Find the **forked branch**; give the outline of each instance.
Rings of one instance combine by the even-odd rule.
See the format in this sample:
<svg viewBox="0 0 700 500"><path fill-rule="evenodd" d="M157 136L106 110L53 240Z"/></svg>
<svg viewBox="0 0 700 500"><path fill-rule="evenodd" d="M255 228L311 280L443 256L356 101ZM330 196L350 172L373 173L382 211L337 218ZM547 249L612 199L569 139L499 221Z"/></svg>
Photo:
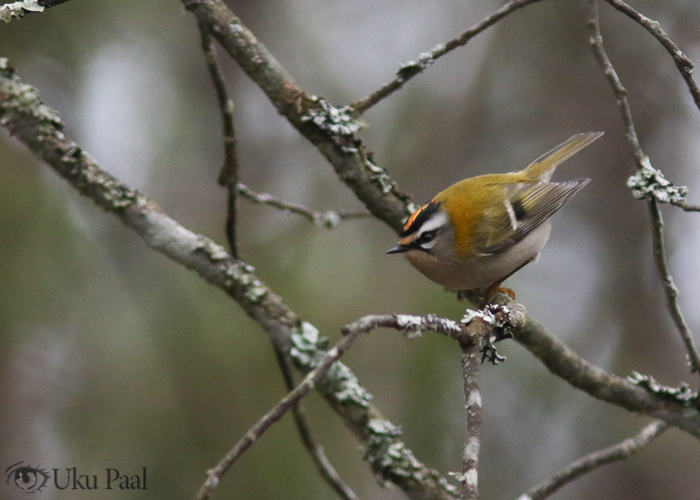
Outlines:
<svg viewBox="0 0 700 500"><path fill-rule="evenodd" d="M685 345L692 372L700 372L700 352L694 342L693 336L684 318L677 300L678 293L668 269L663 238L663 221L657 202L683 203L686 192L685 188L675 186L664 178L662 173L653 167L649 159L644 153L639 142L627 97L627 92L605 51L600 28L597 0L590 0L589 29L591 34L590 43L594 54L603 72L610 83L622 116L627 138L637 165L637 173L630 178L628 184L637 198L647 200L651 218L653 250L656 265L666 298L668 310Z"/></svg>

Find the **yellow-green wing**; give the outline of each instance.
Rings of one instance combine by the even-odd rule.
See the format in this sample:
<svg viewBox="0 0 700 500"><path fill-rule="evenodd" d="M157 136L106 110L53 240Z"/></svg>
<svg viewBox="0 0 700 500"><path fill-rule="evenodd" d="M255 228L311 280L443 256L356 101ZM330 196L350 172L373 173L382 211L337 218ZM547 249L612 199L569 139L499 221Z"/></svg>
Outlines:
<svg viewBox="0 0 700 500"><path fill-rule="evenodd" d="M496 206L486 211L475 229L472 240L476 251L483 255L494 254L507 250L548 219L557 211L572 199L574 195L588 183L591 179L575 179L567 182L551 183L519 184L512 186L502 206Z"/></svg>
<svg viewBox="0 0 700 500"><path fill-rule="evenodd" d="M548 182L555 168L560 164L602 136L604 132L588 132L574 135L566 141L544 154L531 163L523 172L527 177L533 181Z"/></svg>

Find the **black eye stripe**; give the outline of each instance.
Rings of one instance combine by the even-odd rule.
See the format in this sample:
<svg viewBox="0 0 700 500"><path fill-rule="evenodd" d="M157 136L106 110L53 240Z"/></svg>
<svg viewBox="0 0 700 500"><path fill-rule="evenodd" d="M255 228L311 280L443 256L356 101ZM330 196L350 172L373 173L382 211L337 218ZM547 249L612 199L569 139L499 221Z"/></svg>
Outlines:
<svg viewBox="0 0 700 500"><path fill-rule="evenodd" d="M431 201L417 210L408 220L400 235L401 239L414 233L422 227L425 222L437 213L440 209L440 203Z"/></svg>

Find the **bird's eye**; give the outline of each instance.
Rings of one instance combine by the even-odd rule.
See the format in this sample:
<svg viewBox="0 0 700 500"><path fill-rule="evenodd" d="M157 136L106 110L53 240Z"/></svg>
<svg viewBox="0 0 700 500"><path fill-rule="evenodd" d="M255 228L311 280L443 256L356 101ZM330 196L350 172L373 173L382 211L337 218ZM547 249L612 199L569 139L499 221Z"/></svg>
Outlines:
<svg viewBox="0 0 700 500"><path fill-rule="evenodd" d="M418 239L420 244L428 243L429 242L433 240L436 234L435 230L431 231L428 231L421 234Z"/></svg>

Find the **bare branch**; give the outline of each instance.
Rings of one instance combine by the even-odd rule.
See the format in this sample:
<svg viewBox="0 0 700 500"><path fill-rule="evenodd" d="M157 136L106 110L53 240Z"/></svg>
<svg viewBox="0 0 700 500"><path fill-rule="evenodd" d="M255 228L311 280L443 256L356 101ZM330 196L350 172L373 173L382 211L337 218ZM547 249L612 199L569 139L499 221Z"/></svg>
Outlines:
<svg viewBox="0 0 700 500"><path fill-rule="evenodd" d="M184 6L194 14L198 20L208 26L211 34L251 78L266 94L278 111L329 160L341 180L347 185L374 216L383 221L398 232L406 219L415 208L406 194L400 191L384 170L375 164L371 153L366 151L363 142L355 136L359 128L350 114L350 108L336 108L323 99L304 92L268 50L241 22L228 8L222 0L181 0Z"/></svg>
<svg viewBox="0 0 700 500"><path fill-rule="evenodd" d="M697 205L689 204L683 201L681 201L677 203L673 203L674 205L679 207L685 211L688 212L700 212L700 205Z"/></svg>
<svg viewBox="0 0 700 500"><path fill-rule="evenodd" d="M600 30L598 11L597 0L590 0L589 29L591 34L589 41L594 54L603 72L608 79L610 83L617 101L622 117L626 132L627 139L631 146L635 158L639 167L646 161L646 157L642 151L634 125L633 119L627 99L627 91L622 84L603 47L602 36Z"/></svg>
<svg viewBox="0 0 700 500"><path fill-rule="evenodd" d="M303 444L312 458L317 469L323 478L340 497L345 500L357 500L356 494L342 479L328 459L322 446L316 440L311 431L304 407L300 401L296 401L292 408L293 416ZM275 348L275 352L288 392L294 390L295 386L293 378L291 364L287 356L279 349Z"/></svg>
<svg viewBox="0 0 700 500"><path fill-rule="evenodd" d="M46 8L52 7L66 2L67 0L38 0L38 4Z"/></svg>
<svg viewBox="0 0 700 500"><path fill-rule="evenodd" d="M651 221L653 234L653 252L655 264L664 289L667 302L667 306L674 323L680 334L685 345L689 359L692 372L700 372L700 354L694 342L692 333L687 324L680 309L677 298L679 293L669 272L664 244L663 231L663 220L656 199L652 198L648 200L648 205L651 217Z"/></svg>
<svg viewBox="0 0 700 500"><path fill-rule="evenodd" d="M700 402L697 397L692 399L664 397L635 383L612 374L590 363L576 354L564 343L546 330L546 328L530 316L525 313L511 316L511 331L516 341L522 345L543 363L552 373L597 399L611 403L631 411L662 420L700 438ZM498 294L493 298L500 304L523 308L504 294Z"/></svg>
<svg viewBox="0 0 700 500"><path fill-rule="evenodd" d="M357 117L382 100L401 88L409 80L433 65L436 60L457 48L465 45L473 38L513 12L539 0L511 0L495 12L450 41L438 45L428 52L420 54L417 60L401 64L396 74L396 78L368 96L351 104L352 115Z"/></svg>
<svg viewBox="0 0 700 500"><path fill-rule="evenodd" d="M365 218L372 215L368 212L348 212L336 211L318 212L301 205L282 201L266 193L257 193L253 191L244 184L238 183L238 192L247 199L255 203L271 206L284 211L300 215L317 225L332 229L336 228L342 220L347 219Z"/></svg>
<svg viewBox="0 0 700 500"><path fill-rule="evenodd" d="M591 33L590 44L601 68L608 79L615 95L620 109L628 140L637 164L637 173L628 179L628 184L636 198L647 200L652 220L652 234L654 258L667 301L667 307L676 327L684 342L693 372L700 372L700 353L694 343L693 336L684 320L677 300L678 292L669 273L664 249L662 219L657 202L671 202L677 204L683 203L687 189L674 186L664 178L661 172L653 168L649 159L642 150L635 129L625 90L617 74L604 49L600 28L597 4L597 0L590 0L589 28Z"/></svg>
<svg viewBox="0 0 700 500"><path fill-rule="evenodd" d="M700 89L692 74L694 64L667 35L661 27L659 22L648 18L621 0L604 0L614 8L623 13L641 25L659 41L669 53L685 81L694 100L699 110L700 108Z"/></svg>
<svg viewBox="0 0 700 500"><path fill-rule="evenodd" d="M101 169L93 159L63 133L63 124L57 112L42 103L35 89L19 80L6 59L0 58L0 124L50 166L75 189L118 218L141 237L148 246L198 274L210 284L222 290L235 300L248 315L256 321L268 335L274 347L288 353L297 368L304 373L311 372L326 353L326 345L312 325L303 321L270 289L253 274L251 266L230 257L223 248L204 236L193 233L166 215L156 203ZM342 363L336 362L316 388L367 449L366 457L376 475L394 483L415 499L452 499L454 489L438 472L419 462L400 439L400 430L385 419L370 401L372 397L361 385L353 373Z"/></svg>
<svg viewBox="0 0 700 500"><path fill-rule="evenodd" d="M234 103L228 96L224 77L217 58L208 26L198 19L202 50L205 57L205 61L215 89L222 118L222 131L224 142L224 162L217 182L228 190L228 198L226 232L231 253L234 258L239 258L236 230L238 170L238 162L236 148L236 141L234 121Z"/></svg>
<svg viewBox="0 0 700 500"><path fill-rule="evenodd" d="M532 488L526 493L518 498L518 500L542 500L550 496L564 486L585 474L596 469L601 466L627 459L649 444L669 427L665 422L655 421L644 428L640 433L617 444L585 456L566 467L550 478Z"/></svg>
<svg viewBox="0 0 700 500"><path fill-rule="evenodd" d="M364 332L361 330L347 332L337 345L328 351L324 357L313 370L306 375L300 384L259 420L217 465L216 467L208 471L206 480L196 496L196 500L207 500L219 483L222 476L251 445L267 430L285 414L293 405L310 392L331 367L345 352L352 344L358 335Z"/></svg>

